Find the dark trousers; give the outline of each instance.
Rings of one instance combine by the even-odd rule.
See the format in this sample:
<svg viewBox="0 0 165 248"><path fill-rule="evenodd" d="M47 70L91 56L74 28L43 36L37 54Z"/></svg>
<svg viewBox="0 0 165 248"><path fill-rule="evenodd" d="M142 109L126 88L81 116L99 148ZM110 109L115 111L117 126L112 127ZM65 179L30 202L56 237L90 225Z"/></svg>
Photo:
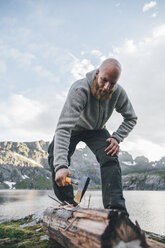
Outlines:
<svg viewBox="0 0 165 248"><path fill-rule="evenodd" d="M77 144L81 141L85 142L86 144L91 150L95 155L100 165L101 172L102 188L102 192L103 202L104 208L120 209L122 211L127 213L125 204L125 200L123 197L122 185L121 176L121 170L117 155L111 156L106 154L105 150L109 143L105 140L111 136L105 127L104 129L96 130L72 131L70 141L68 156L68 161L70 166L70 160L75 150ZM73 199L73 189L72 185L64 187L58 187L54 179L55 175L53 165L53 141L49 147L48 151L49 155L48 160L50 166L52 170L52 179L54 191L57 197L62 201L66 201L72 203Z"/></svg>

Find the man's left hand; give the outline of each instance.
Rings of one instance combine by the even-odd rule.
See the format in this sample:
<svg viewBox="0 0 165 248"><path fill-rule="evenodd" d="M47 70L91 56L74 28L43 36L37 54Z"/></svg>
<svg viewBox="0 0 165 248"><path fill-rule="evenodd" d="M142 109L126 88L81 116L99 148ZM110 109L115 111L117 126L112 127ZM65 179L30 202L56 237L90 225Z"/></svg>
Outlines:
<svg viewBox="0 0 165 248"><path fill-rule="evenodd" d="M115 155L116 153L118 156L119 152L119 145L117 141L113 138L107 138L109 139L105 140L111 144L104 150L109 152L107 152L107 155L111 154L111 156Z"/></svg>

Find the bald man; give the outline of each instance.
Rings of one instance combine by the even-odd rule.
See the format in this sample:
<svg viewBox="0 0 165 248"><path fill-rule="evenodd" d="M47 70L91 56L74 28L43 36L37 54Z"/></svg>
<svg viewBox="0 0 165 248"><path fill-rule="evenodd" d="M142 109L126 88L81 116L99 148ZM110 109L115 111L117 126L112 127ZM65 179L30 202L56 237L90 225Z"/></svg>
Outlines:
<svg viewBox="0 0 165 248"><path fill-rule="evenodd" d="M53 187L56 195L60 200L75 204L72 185L68 185L65 181L65 176L71 176L69 169L70 159L74 152L77 144L81 141L85 142L87 145L95 155L100 165L102 185L102 195L104 208L112 209L116 209L128 215L123 196L121 177L121 171L118 159L119 149L119 143L126 137L136 124L137 119L131 103L125 91L117 82L121 73L121 64L115 59L111 58L104 61L99 68L86 74L86 77L75 82L73 84L70 89L58 122L53 142L49 145L49 156L48 160L52 170ZM114 109L123 116L123 121L116 131L111 134L107 130L105 125L111 116Z"/></svg>

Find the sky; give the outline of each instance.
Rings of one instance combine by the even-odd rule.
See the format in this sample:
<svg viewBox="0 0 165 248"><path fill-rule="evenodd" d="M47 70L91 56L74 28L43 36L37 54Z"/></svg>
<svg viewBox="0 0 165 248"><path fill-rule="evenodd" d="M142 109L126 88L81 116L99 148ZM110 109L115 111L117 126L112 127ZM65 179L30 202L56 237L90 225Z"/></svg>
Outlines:
<svg viewBox="0 0 165 248"><path fill-rule="evenodd" d="M31 141L40 140L51 141L54 134L58 119L69 89L73 82L84 77L87 72L97 68L106 58L113 57L120 61L122 68L121 76L118 82L126 91L138 117L138 122L134 129L120 145L121 150L128 151L133 157L145 155L150 161L158 160L165 155L165 71L164 67L165 61L165 1L129 0L120 1L116 0L68 0L0 0L0 141ZM106 126L110 133L115 132L122 121L120 114L114 112Z"/></svg>

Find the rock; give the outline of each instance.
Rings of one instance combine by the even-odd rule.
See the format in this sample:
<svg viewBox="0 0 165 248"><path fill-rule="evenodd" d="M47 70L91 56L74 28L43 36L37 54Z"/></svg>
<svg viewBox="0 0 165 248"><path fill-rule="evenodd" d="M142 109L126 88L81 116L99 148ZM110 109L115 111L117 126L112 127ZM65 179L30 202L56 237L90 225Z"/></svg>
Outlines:
<svg viewBox="0 0 165 248"><path fill-rule="evenodd" d="M36 220L38 222L36 223L41 223L43 220L43 215L44 211L39 211L41 212L38 212L33 215L32 214L32 218Z"/></svg>
<svg viewBox="0 0 165 248"><path fill-rule="evenodd" d="M152 175L148 175L146 178L145 185L145 189L150 190L165 190L165 179L160 176Z"/></svg>
<svg viewBox="0 0 165 248"><path fill-rule="evenodd" d="M135 158L135 162L138 164L142 164L149 163L148 157L147 159L145 156L139 156Z"/></svg>
<svg viewBox="0 0 165 248"><path fill-rule="evenodd" d="M42 241L45 240L49 240L49 236L48 235L44 235L40 237L40 241L41 239Z"/></svg>
<svg viewBox="0 0 165 248"><path fill-rule="evenodd" d="M162 177L157 175L150 175L144 174L146 175L139 174L141 175L131 175L123 176L123 188L126 190L165 190L165 178Z"/></svg>
<svg viewBox="0 0 165 248"><path fill-rule="evenodd" d="M18 227L22 228L32 226L37 225L37 221L35 220L31 221L33 222L23 224Z"/></svg>

